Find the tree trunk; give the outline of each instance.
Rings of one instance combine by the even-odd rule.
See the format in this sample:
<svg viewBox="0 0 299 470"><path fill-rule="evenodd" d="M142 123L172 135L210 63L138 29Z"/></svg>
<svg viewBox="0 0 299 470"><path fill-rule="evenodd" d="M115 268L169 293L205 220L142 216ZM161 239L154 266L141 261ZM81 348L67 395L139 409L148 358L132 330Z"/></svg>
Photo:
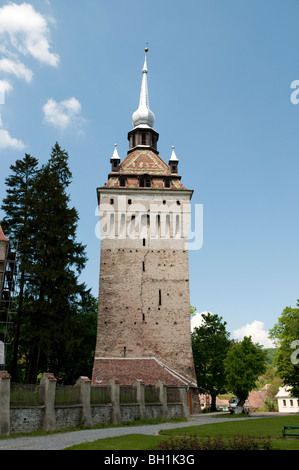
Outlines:
<svg viewBox="0 0 299 470"><path fill-rule="evenodd" d="M217 411L216 404L216 394L211 394L211 410L209 411L213 412Z"/></svg>
<svg viewBox="0 0 299 470"><path fill-rule="evenodd" d="M234 410L234 414L241 414L245 411L244 410L245 399L240 399L237 405Z"/></svg>
<svg viewBox="0 0 299 470"><path fill-rule="evenodd" d="M40 346L35 346L31 352L28 367L26 373L25 379L25 383L30 384L36 384L37 377L38 373L39 364L40 356Z"/></svg>

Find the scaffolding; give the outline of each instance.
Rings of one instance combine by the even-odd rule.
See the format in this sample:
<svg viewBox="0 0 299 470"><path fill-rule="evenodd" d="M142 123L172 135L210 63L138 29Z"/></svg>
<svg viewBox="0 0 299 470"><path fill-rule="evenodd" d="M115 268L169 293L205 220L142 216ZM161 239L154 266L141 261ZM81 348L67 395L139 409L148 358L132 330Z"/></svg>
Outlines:
<svg viewBox="0 0 299 470"><path fill-rule="evenodd" d="M0 240L0 370L6 370L6 364L7 350L10 344L11 336L11 329L13 322L13 318L16 314L15 298L17 294L17 276L18 272L17 267L17 244L10 241L3 236Z"/></svg>

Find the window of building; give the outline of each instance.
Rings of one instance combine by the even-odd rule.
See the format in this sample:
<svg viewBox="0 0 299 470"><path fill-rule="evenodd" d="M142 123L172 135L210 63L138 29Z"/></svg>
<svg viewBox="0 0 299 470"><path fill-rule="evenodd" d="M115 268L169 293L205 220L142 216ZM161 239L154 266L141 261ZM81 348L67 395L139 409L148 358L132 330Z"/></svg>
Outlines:
<svg viewBox="0 0 299 470"><path fill-rule="evenodd" d="M122 175L119 179L119 186L124 187L126 186L126 178L123 176Z"/></svg>
<svg viewBox="0 0 299 470"><path fill-rule="evenodd" d="M141 135L141 143L142 145L146 145L146 135L147 134L143 133Z"/></svg>
<svg viewBox="0 0 299 470"><path fill-rule="evenodd" d="M159 289L159 305L163 304L160 302L162 302L162 298L161 289Z"/></svg>
<svg viewBox="0 0 299 470"><path fill-rule="evenodd" d="M151 187L151 177L148 175L142 175L139 179L139 187Z"/></svg>
<svg viewBox="0 0 299 470"><path fill-rule="evenodd" d="M284 398L283 403L284 408L286 405L286 400Z"/></svg>
<svg viewBox="0 0 299 470"><path fill-rule="evenodd" d="M171 182L170 178L165 178L164 181L164 187L166 188L170 188L171 186Z"/></svg>
<svg viewBox="0 0 299 470"><path fill-rule="evenodd" d="M133 135L132 138L132 147L135 147L135 135Z"/></svg>

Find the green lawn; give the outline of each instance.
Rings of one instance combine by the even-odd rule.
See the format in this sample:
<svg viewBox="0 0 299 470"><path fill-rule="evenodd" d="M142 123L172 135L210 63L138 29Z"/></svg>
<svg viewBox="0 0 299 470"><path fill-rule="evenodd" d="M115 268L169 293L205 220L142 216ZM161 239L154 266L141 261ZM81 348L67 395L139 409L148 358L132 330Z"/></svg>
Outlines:
<svg viewBox="0 0 299 470"><path fill-rule="evenodd" d="M155 450L161 441L164 441L168 436L181 435L195 435L199 437L214 437L221 436L224 438L229 438L237 434L256 436L270 436L273 448L273 450L299 450L299 437L290 437L282 438L282 430L284 425L288 425L299 426L299 414L294 416L262 418L239 421L233 420L229 422L219 423L215 418L216 423L198 426L193 426L186 428L179 428L161 431L159 436L153 436L134 434L112 438L101 439L90 443L86 443L68 448L68 450Z"/></svg>

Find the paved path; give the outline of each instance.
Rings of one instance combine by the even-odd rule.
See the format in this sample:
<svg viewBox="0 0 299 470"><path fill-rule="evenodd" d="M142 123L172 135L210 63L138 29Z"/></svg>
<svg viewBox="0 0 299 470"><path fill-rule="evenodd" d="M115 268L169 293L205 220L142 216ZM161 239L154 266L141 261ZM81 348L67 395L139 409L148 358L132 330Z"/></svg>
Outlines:
<svg viewBox="0 0 299 470"><path fill-rule="evenodd" d="M54 434L50 434L46 436L11 438L0 440L0 450L61 450L67 447L85 442L89 442L105 438L131 434L141 434L152 435L157 434L161 430L187 427L229 421L232 419L223 417L216 418L210 415L193 415L191 419L187 422L175 423L166 423L160 424L110 428L100 429L94 429L71 432ZM237 419L249 419L246 417L236 418ZM255 416L258 418L262 416Z"/></svg>

